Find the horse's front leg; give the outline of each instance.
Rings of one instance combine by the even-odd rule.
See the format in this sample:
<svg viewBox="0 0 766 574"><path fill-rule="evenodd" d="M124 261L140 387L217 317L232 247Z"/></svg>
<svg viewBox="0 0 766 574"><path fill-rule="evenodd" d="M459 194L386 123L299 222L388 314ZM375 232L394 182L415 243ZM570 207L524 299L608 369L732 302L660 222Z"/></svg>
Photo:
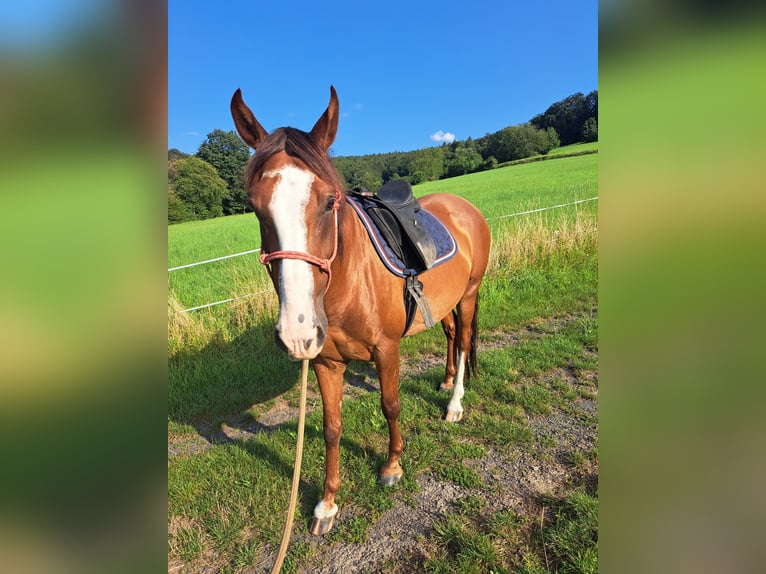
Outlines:
<svg viewBox="0 0 766 574"><path fill-rule="evenodd" d="M402 478L403 471L398 461L403 449L403 443L400 432L398 422L400 411L399 395L398 391L399 383L399 370L400 364L399 341L378 347L374 355L374 359L379 378L381 390L381 404L383 413L387 421L389 430L389 447L388 458L381 468L379 478L382 485L387 486L394 485Z"/></svg>
<svg viewBox="0 0 766 574"><path fill-rule="evenodd" d="M313 366L318 382L323 404L323 425L326 448L326 469L323 498L315 507L314 516L309 529L312 535L318 536L327 533L332 527L338 508L334 500L340 485L339 456L339 447L342 428L341 419L341 405L343 390L343 375L346 367L344 363L325 361L318 358L313 361Z"/></svg>

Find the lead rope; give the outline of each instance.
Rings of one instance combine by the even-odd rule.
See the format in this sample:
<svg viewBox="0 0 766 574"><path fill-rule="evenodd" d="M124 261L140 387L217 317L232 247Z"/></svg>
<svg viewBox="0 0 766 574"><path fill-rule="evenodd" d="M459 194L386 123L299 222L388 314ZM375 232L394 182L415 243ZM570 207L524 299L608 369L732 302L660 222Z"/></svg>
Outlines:
<svg viewBox="0 0 766 574"><path fill-rule="evenodd" d="M291 496L286 521L278 554L274 565L270 574L277 574L280 572L286 553L290 538L297 499L298 486L300 481L300 471L302 458L306 405L308 366L308 360L302 360L300 400L297 436L296 455L292 483Z"/></svg>

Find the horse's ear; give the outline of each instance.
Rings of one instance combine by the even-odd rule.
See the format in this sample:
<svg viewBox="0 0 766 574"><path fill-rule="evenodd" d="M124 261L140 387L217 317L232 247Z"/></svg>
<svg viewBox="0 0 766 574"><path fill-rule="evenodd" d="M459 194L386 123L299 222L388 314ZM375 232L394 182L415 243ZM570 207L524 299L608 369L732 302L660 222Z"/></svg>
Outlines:
<svg viewBox="0 0 766 574"><path fill-rule="evenodd" d="M337 133L339 113L339 104L337 94L333 86L329 87L331 92L329 105L312 129L311 134L317 142L326 152L334 141Z"/></svg>
<svg viewBox="0 0 766 574"><path fill-rule="evenodd" d="M259 144L267 137L268 133L255 118L252 112L242 99L241 90L237 89L233 95L230 106L233 119L237 130L240 136L251 148L256 149Z"/></svg>

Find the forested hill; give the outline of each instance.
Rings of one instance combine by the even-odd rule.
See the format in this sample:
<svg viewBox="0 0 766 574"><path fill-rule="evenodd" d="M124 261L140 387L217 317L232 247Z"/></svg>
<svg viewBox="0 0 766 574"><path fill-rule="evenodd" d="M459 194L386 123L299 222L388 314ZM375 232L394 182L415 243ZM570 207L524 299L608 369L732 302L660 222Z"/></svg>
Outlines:
<svg viewBox="0 0 766 574"><path fill-rule="evenodd" d="M453 143L411 151L357 156L340 156L332 158L347 187L362 186L373 192L392 179L403 178L414 184L490 169L506 162L546 153L552 149L574 143L598 140L598 91L594 90L586 95L579 92L551 105L545 111L522 124L508 127L476 139L457 140ZM168 150L168 223L239 213L249 210L243 179L244 167L250 155L249 149L234 132L217 129L210 133L194 155L189 156L175 149Z"/></svg>
<svg viewBox="0 0 766 574"><path fill-rule="evenodd" d="M597 141L598 92L594 90L586 96L581 93L576 93L552 105L545 111L521 125L511 126L476 139L459 140L449 144L412 151L358 156L344 156L332 158L348 186L361 185L374 192L384 183L392 179L405 178L414 184L489 169L505 162L545 153L559 146L585 141Z"/></svg>

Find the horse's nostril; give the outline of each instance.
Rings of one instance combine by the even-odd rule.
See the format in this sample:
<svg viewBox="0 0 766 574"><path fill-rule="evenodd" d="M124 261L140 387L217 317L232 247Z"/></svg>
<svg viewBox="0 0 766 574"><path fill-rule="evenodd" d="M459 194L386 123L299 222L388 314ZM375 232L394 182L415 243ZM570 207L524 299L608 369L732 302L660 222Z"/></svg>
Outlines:
<svg viewBox="0 0 766 574"><path fill-rule="evenodd" d="M317 333L317 343L318 347L322 347L324 343L326 336L325 330L321 325L317 325L316 327Z"/></svg>
<svg viewBox="0 0 766 574"><path fill-rule="evenodd" d="M307 339L304 344L306 350L308 351L310 348L313 341L313 339Z"/></svg>

